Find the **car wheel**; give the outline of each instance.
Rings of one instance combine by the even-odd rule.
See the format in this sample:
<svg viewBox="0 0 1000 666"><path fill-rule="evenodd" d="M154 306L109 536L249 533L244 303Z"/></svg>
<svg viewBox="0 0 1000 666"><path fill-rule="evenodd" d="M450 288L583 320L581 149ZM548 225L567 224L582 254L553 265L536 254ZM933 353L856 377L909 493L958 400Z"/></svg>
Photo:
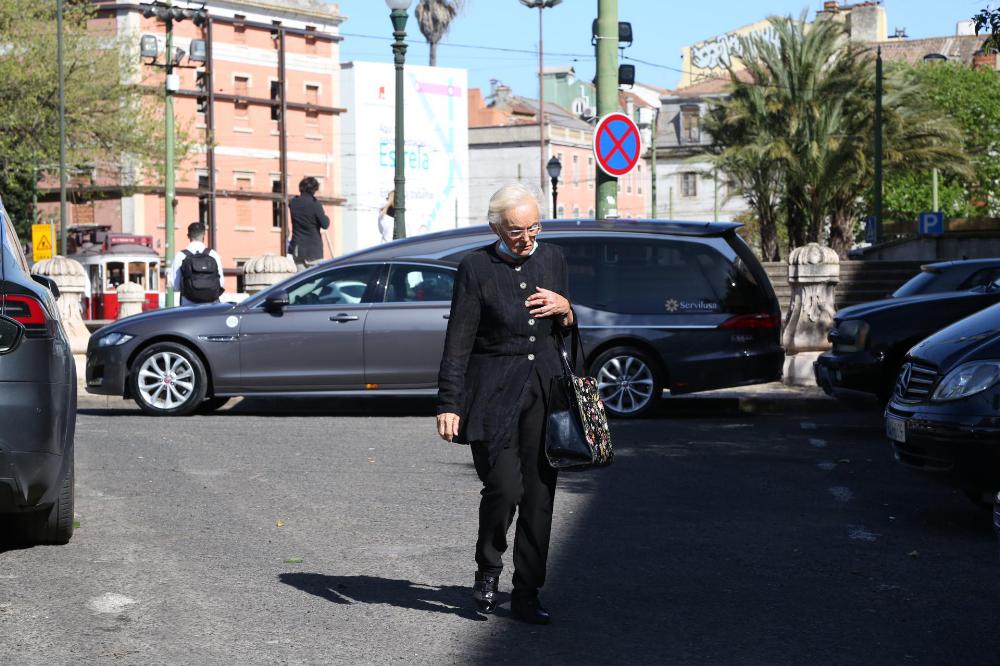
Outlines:
<svg viewBox="0 0 1000 666"><path fill-rule="evenodd" d="M159 342L141 352L134 362L129 378L131 396L145 414L181 416L193 413L203 402L207 389L207 374L198 356L188 347L174 342Z"/></svg>
<svg viewBox="0 0 1000 666"><path fill-rule="evenodd" d="M197 408L196 412L200 414L207 414L215 411L219 409L229 402L231 398L227 396L205 398Z"/></svg>
<svg viewBox="0 0 1000 666"><path fill-rule="evenodd" d="M648 354L637 349L626 347L616 347L601 353L590 366L590 375L596 378L599 392L608 415L619 417L638 417L644 415L655 405L657 398L661 395L663 383L655 364Z"/></svg>
<svg viewBox="0 0 1000 666"><path fill-rule="evenodd" d="M71 453L67 471L62 481L59 493L53 506L47 510L20 516L20 522L24 527L23 533L27 542L34 544L64 545L69 542L73 534L74 526L74 461Z"/></svg>

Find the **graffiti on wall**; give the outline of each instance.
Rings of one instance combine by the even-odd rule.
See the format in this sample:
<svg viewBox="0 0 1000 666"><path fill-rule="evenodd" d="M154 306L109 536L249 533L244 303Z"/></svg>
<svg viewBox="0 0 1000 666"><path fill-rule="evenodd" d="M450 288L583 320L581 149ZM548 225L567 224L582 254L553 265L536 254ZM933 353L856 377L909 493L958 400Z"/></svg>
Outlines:
<svg viewBox="0 0 1000 666"><path fill-rule="evenodd" d="M697 69L715 69L731 67L734 59L742 59L749 54L744 52L744 46L755 40L761 40L776 45L778 40L775 30L771 24L748 32L734 32L701 42L691 47L691 64Z"/></svg>

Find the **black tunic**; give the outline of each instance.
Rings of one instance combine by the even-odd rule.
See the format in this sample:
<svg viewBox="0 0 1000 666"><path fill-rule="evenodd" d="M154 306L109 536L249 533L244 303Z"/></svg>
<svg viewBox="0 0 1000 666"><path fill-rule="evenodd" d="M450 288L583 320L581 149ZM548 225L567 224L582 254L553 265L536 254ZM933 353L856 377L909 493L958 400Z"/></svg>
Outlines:
<svg viewBox="0 0 1000 666"><path fill-rule="evenodd" d="M492 459L507 445L519 406L522 392L533 369L538 371L542 385L547 391L551 378L563 372L554 331L563 327L553 317L533 318L524 302L540 286L569 298L566 260L559 246L538 243L535 253L519 264L510 264L500 257L494 244L471 252L461 261L456 280L440 370L437 414L452 412L461 416L457 443L486 442Z"/></svg>

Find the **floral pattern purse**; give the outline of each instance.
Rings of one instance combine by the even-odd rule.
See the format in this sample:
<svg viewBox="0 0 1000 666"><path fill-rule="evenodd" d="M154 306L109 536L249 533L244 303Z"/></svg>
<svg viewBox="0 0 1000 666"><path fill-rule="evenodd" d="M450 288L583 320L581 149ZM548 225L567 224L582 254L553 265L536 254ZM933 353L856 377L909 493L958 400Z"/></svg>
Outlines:
<svg viewBox="0 0 1000 666"><path fill-rule="evenodd" d="M545 453L550 465L556 469L579 470L610 465L613 461L614 456L606 413L594 378L575 376L572 370L561 334L555 332L564 368L564 374L553 378L550 386L548 410L546 420ZM574 360L579 346L578 331L574 330L573 337Z"/></svg>

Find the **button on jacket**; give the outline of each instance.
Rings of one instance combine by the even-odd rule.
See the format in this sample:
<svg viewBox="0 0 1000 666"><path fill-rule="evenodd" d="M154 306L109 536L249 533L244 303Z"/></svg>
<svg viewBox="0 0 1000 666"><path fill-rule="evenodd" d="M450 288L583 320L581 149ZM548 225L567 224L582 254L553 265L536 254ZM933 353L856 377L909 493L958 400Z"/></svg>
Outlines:
<svg viewBox="0 0 1000 666"><path fill-rule="evenodd" d="M522 393L533 369L539 373L542 385L547 392L551 378L563 374L554 330L561 327L554 317L532 318L525 301L541 287L569 298L566 259L558 246L539 243L534 253L517 265L509 263L500 257L494 244L469 253L460 264L456 280L439 376L438 414L451 412L461 416L457 441L463 443L478 441L487 442L492 460L505 447L517 413Z"/></svg>

